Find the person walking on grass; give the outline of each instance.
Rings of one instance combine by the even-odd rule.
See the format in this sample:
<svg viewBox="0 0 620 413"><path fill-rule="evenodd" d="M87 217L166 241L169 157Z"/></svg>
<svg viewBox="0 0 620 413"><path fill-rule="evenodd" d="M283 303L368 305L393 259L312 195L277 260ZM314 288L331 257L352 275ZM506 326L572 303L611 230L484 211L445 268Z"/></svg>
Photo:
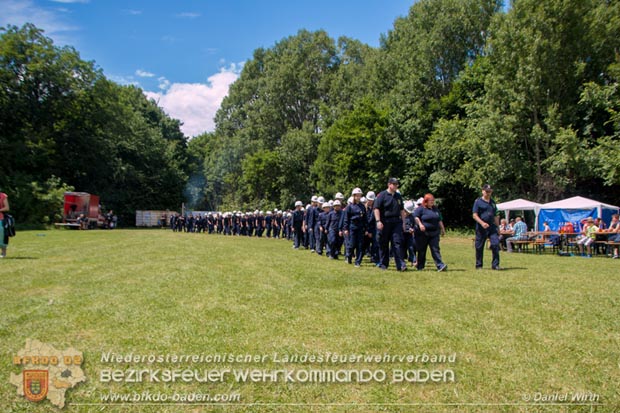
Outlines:
<svg viewBox="0 0 620 413"><path fill-rule="evenodd" d="M498 210L495 202L491 197L493 190L489 184L485 184L482 188L482 196L477 199L473 205L472 214L473 218L476 222L475 242L476 258L475 269L482 269L483 265L483 257L484 247L487 239L489 239L492 252L492 270L503 270L500 266L500 256L499 251L500 247L499 236L499 221Z"/></svg>
<svg viewBox="0 0 620 413"><path fill-rule="evenodd" d="M380 268L383 270L387 269L390 259L390 246L393 252L396 265L398 271L406 271L407 268L402 258L403 228L403 224L405 216L404 205L404 200L398 191L399 183L398 179L393 177L388 179L388 188L380 193L376 198L373 208L373 212L375 217L380 245Z"/></svg>
<svg viewBox="0 0 620 413"><path fill-rule="evenodd" d="M421 271L425 267L427 247L429 247L438 272L447 271L447 266L442 260L439 243L440 237L445 235L445 230L441 213L435 205L435 199L433 195L429 193L424 196L422 203L414 212L414 217L416 225L415 238L418 253L416 269Z"/></svg>

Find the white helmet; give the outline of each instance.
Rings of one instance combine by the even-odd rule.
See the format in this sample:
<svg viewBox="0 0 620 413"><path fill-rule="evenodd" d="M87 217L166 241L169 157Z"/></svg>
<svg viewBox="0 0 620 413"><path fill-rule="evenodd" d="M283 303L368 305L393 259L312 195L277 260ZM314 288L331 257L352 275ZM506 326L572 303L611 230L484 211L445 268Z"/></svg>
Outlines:
<svg viewBox="0 0 620 413"><path fill-rule="evenodd" d="M353 189L352 194L353 195L359 194L363 194L362 190L359 188L357 187Z"/></svg>
<svg viewBox="0 0 620 413"><path fill-rule="evenodd" d="M317 199L317 202L322 204L325 203L325 198L321 196L320 195Z"/></svg>
<svg viewBox="0 0 620 413"><path fill-rule="evenodd" d="M425 198L421 197L416 201L416 205L418 206L422 205L424 199Z"/></svg>
<svg viewBox="0 0 620 413"><path fill-rule="evenodd" d="M307 204L305 208L305 209L309 209L311 206L311 204Z"/></svg>
<svg viewBox="0 0 620 413"><path fill-rule="evenodd" d="M337 194L336 192L335 199L344 200L344 195L342 193L338 192Z"/></svg>
<svg viewBox="0 0 620 413"><path fill-rule="evenodd" d="M322 208L324 209L327 208L331 208L332 206L330 202L325 202L322 204Z"/></svg>
<svg viewBox="0 0 620 413"><path fill-rule="evenodd" d="M330 208L333 207L334 203L333 199L332 201L331 199L328 203L328 204Z"/></svg>
<svg viewBox="0 0 620 413"><path fill-rule="evenodd" d="M336 206L340 206L341 204L340 199L339 201L338 199L334 201L333 204L334 208Z"/></svg>
<svg viewBox="0 0 620 413"><path fill-rule="evenodd" d="M316 195L315 195L311 197L311 202L318 202L318 199Z"/></svg>
<svg viewBox="0 0 620 413"><path fill-rule="evenodd" d="M367 201L368 200L364 197L363 196L360 200L361 203L366 203Z"/></svg>
<svg viewBox="0 0 620 413"><path fill-rule="evenodd" d="M259 213L261 215L265 214L263 213L265 212L261 210Z"/></svg>
<svg viewBox="0 0 620 413"><path fill-rule="evenodd" d="M267 211L267 215L272 215L272 211Z"/></svg>
<svg viewBox="0 0 620 413"><path fill-rule="evenodd" d="M366 195L366 199L369 201L374 201L376 198L375 192L371 191L369 191Z"/></svg>
<svg viewBox="0 0 620 413"><path fill-rule="evenodd" d="M413 213L415 206L413 202L413 201L408 200L410 201L406 201L404 205L404 209L409 213Z"/></svg>
<svg viewBox="0 0 620 413"><path fill-rule="evenodd" d="M349 197L347 201L347 204L352 204L353 202L353 197Z"/></svg>
<svg viewBox="0 0 620 413"><path fill-rule="evenodd" d="M302 206L303 206L303 203L302 202L298 200L298 201L295 202L295 207Z"/></svg>

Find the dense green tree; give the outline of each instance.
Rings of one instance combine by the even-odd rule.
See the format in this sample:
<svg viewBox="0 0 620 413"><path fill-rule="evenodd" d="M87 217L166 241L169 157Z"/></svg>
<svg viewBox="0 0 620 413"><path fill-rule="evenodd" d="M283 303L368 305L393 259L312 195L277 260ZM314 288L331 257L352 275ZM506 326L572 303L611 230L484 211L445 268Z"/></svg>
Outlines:
<svg viewBox="0 0 620 413"><path fill-rule="evenodd" d="M51 221L60 204L47 211L29 205L34 201L50 206L60 189L70 187L100 195L103 205L115 210L126 224L132 224L136 209L173 208L180 204L185 180L187 146L178 121L170 119L155 103L148 100L139 88L118 85L108 81L94 63L82 61L75 49L68 47L59 48L37 28L29 23L20 28L12 26L0 30L0 149L4 159L0 166L0 185L11 194L11 203L19 220L38 223Z"/></svg>
<svg viewBox="0 0 620 413"><path fill-rule="evenodd" d="M392 173L389 169L391 153L389 134L389 119L386 110L379 109L370 100L365 100L356 105L355 109L339 118L324 134L318 148L318 157L312 169L320 192L331 194L338 192L349 192L358 185L366 190L381 188L385 185L386 179Z"/></svg>

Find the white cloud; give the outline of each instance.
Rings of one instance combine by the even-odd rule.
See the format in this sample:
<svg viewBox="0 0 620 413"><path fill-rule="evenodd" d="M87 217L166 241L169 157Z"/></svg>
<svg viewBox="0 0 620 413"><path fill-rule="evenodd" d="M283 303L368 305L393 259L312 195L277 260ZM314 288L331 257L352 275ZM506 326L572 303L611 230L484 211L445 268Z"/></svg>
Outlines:
<svg viewBox="0 0 620 413"><path fill-rule="evenodd" d="M146 77L148 78L156 76L154 75L156 74L147 71L141 70L143 69L140 69L136 70L135 74L140 77Z"/></svg>
<svg viewBox="0 0 620 413"><path fill-rule="evenodd" d="M90 0L51 0L52 2L68 4L75 3L80 3L85 4L89 3Z"/></svg>
<svg viewBox="0 0 620 413"><path fill-rule="evenodd" d="M177 17L184 18L196 18L201 16L201 14L200 13L192 12L184 12L176 15Z"/></svg>
<svg viewBox="0 0 620 413"><path fill-rule="evenodd" d="M159 83L158 87L160 88L158 89L164 90L168 89L170 86L170 81L164 77L159 77L158 79Z"/></svg>
<svg viewBox="0 0 620 413"><path fill-rule="evenodd" d="M0 26L14 25L20 27L26 23L32 23L39 28L45 30L45 35L50 37L57 43L64 45L75 43L75 40L67 36L66 33L78 30L78 28L65 22L62 17L57 14L58 10L48 9L35 5L33 1L29 0L1 0L2 11L0 14Z"/></svg>
<svg viewBox="0 0 620 413"><path fill-rule="evenodd" d="M207 83L172 83L167 90L160 92L144 92L147 97L156 101L168 115L183 122L181 129L185 135L192 137L205 132L212 132L215 128L214 117L224 98L228 93L229 87L238 77L244 63L239 64L232 64L227 68L223 68L217 73L209 77Z"/></svg>
<svg viewBox="0 0 620 413"><path fill-rule="evenodd" d="M140 15L144 12L142 10L130 9L124 9L123 12L129 15Z"/></svg>

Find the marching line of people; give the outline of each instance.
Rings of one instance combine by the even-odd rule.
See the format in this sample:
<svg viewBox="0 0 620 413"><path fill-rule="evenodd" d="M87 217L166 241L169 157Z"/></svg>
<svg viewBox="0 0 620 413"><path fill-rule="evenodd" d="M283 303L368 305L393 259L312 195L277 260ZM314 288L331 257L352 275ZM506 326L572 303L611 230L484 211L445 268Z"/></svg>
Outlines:
<svg viewBox="0 0 620 413"><path fill-rule="evenodd" d="M311 203L305 206L301 200L296 201L294 210L284 211L280 210L268 211L211 213L185 216L175 214L170 217L169 226L174 232L188 232L283 239L291 241L293 249L308 249L313 253L336 260L343 256L347 263L360 267L365 256L369 257L372 264L381 269L387 269L392 259L398 271L406 271L408 267L422 271L426 265L426 254L429 247L437 271L447 271L447 266L442 260L439 243L441 235L445 235L442 215L436 206L433 194L428 194L416 201L404 201L398 190L399 182L397 178L389 178L387 189L377 195L371 191L364 196L361 188L354 188L347 203L342 193L337 193L332 201L320 196L312 196Z"/></svg>

